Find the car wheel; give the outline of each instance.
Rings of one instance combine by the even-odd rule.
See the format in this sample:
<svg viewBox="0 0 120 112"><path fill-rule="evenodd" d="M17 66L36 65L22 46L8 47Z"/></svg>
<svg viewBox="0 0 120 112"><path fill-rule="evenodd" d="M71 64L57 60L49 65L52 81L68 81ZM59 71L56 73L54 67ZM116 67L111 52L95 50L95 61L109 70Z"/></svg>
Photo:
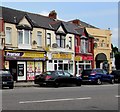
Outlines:
<svg viewBox="0 0 120 112"><path fill-rule="evenodd" d="M15 87L11 86L10 85L9 89L13 89Z"/></svg>
<svg viewBox="0 0 120 112"><path fill-rule="evenodd" d="M102 84L102 81L99 79L97 79L97 84L100 85Z"/></svg>
<svg viewBox="0 0 120 112"><path fill-rule="evenodd" d="M114 84L114 79L111 79L110 83L113 84Z"/></svg>

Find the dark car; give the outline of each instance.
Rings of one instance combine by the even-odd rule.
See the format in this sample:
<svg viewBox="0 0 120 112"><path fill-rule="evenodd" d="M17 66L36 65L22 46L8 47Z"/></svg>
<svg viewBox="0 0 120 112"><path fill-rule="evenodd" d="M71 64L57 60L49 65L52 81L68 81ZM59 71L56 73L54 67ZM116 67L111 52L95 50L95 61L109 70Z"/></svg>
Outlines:
<svg viewBox="0 0 120 112"><path fill-rule="evenodd" d="M42 74L35 76L34 84L35 82L35 84L39 84L40 86L45 84L46 85L54 85L52 86L57 87L61 85L62 84L76 84L77 86L81 86L81 80L82 82L81 77L76 77L67 72L63 71L47 71Z"/></svg>
<svg viewBox="0 0 120 112"><path fill-rule="evenodd" d="M97 69L93 69L83 70L82 74L81 78L82 76L82 82L88 82L95 83L99 85L103 83L101 82L108 82L112 84L114 83L114 76L110 74L107 73L104 69L96 68Z"/></svg>
<svg viewBox="0 0 120 112"><path fill-rule="evenodd" d="M1 78L0 84L2 88L5 87L10 87L8 88L12 89L14 88L14 84L13 77L10 72L9 70L4 69L0 69L0 80Z"/></svg>
<svg viewBox="0 0 120 112"><path fill-rule="evenodd" d="M110 73L113 75L114 75L114 81L119 83L120 81L120 70L114 70Z"/></svg>

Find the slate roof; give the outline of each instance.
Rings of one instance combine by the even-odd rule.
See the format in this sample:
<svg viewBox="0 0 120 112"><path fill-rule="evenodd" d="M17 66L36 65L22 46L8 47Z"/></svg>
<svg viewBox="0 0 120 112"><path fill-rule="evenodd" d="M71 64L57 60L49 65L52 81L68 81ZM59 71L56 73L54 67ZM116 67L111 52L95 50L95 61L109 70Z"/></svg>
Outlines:
<svg viewBox="0 0 120 112"><path fill-rule="evenodd" d="M66 33L70 33L74 34L81 35L84 28L80 28L80 27L72 23L58 20L55 20L51 18L45 16L39 15L41 14L36 14L27 12L14 9L3 7L0 6L0 10L2 7L2 14L0 14L0 18L1 17L3 18L5 22L15 24L17 25L23 17L27 17L26 18L30 23L32 27L44 28L47 29L54 30L56 31L59 27L61 24L64 29ZM82 25L87 27L87 26L95 28L97 28L93 26L81 21L81 23Z"/></svg>

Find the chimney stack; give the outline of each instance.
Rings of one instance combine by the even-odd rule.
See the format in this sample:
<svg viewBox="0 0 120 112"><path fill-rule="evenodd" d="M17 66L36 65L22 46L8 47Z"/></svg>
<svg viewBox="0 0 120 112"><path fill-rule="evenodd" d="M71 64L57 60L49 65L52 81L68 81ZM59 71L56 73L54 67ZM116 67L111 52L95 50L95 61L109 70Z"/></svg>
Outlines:
<svg viewBox="0 0 120 112"><path fill-rule="evenodd" d="M78 19L74 19L76 20L72 20L72 24L73 23L76 25L81 25L80 22L80 20Z"/></svg>
<svg viewBox="0 0 120 112"><path fill-rule="evenodd" d="M56 14L55 10L54 10L49 13L49 17L53 19L57 19L57 12Z"/></svg>

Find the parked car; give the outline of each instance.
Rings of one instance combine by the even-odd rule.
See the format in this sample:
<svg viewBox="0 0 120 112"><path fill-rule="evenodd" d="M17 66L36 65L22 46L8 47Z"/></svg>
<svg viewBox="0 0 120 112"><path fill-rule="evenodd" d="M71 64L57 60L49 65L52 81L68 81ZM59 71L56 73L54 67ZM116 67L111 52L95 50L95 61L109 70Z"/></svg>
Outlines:
<svg viewBox="0 0 120 112"><path fill-rule="evenodd" d="M114 76L106 72L104 69L97 68L95 69L91 69L83 70L82 74L81 78L82 76L82 82L88 82L95 83L99 85L103 83L104 82L108 82L112 84L114 83Z"/></svg>
<svg viewBox="0 0 120 112"><path fill-rule="evenodd" d="M39 84L40 86L45 84L46 85L53 85L54 87L58 87L62 84L76 84L77 86L81 86L81 80L82 82L81 77L78 77L74 76L67 72L63 71L47 71L42 74L35 76L34 84L35 82L35 84Z"/></svg>
<svg viewBox="0 0 120 112"><path fill-rule="evenodd" d="M5 87L10 87L8 88L13 89L14 88L14 84L13 77L10 72L9 70L5 69L0 69L0 80L1 78L0 84L2 88Z"/></svg>
<svg viewBox="0 0 120 112"><path fill-rule="evenodd" d="M120 70L114 70L110 73L113 75L114 75L114 81L119 83L120 81Z"/></svg>

